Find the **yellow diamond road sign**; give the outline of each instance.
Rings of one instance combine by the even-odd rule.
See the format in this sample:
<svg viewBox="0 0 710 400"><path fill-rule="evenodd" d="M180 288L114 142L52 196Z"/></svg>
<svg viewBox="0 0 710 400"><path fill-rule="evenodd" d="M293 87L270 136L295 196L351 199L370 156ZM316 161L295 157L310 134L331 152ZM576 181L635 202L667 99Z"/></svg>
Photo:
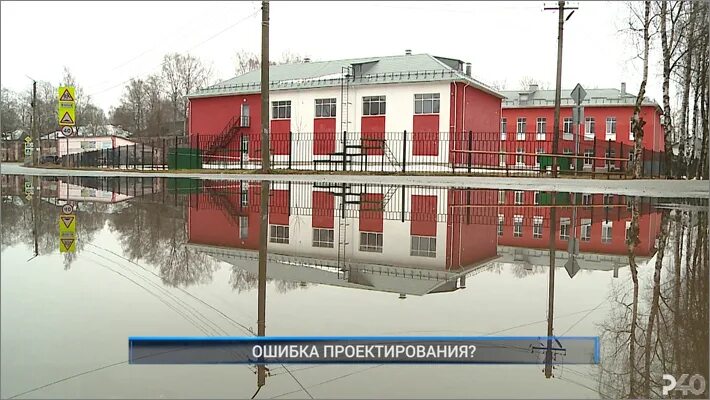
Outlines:
<svg viewBox="0 0 710 400"><path fill-rule="evenodd" d="M66 232L76 232L76 216L73 214L64 214L59 217L59 230L60 234Z"/></svg>
<svg viewBox="0 0 710 400"><path fill-rule="evenodd" d="M59 125L64 126L74 126L75 124L75 110L71 109L64 109L59 115Z"/></svg>
<svg viewBox="0 0 710 400"><path fill-rule="evenodd" d="M59 95L59 101L62 102L74 102L76 98L75 95L75 88L72 86L61 86L63 87L59 87L58 91Z"/></svg>
<svg viewBox="0 0 710 400"><path fill-rule="evenodd" d="M32 138L30 136L26 136L24 140L24 141L30 143L28 142L32 142Z"/></svg>

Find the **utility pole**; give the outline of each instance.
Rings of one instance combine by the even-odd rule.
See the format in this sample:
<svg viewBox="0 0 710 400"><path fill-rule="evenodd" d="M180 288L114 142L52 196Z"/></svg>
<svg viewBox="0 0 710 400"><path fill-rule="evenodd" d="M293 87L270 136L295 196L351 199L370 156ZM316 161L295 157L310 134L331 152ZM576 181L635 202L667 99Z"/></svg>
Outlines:
<svg viewBox="0 0 710 400"><path fill-rule="evenodd" d="M268 233L269 198L270 192L270 181L261 181L260 194L260 219L259 242L258 279L258 287L257 336L261 337L265 336L266 300L267 281ZM257 387L258 389L265 385L266 371L264 365L257 365Z"/></svg>
<svg viewBox="0 0 710 400"><path fill-rule="evenodd" d="M37 152L42 149L39 145L38 131L37 120L37 82L33 79L32 100L32 115L31 134L33 141L36 145L36 147L32 152L32 166L37 166L38 162L38 156Z"/></svg>
<svg viewBox="0 0 710 400"><path fill-rule="evenodd" d="M555 94L555 107L553 129L553 137L552 152L553 156L552 165L553 172L552 170L553 177L557 177L558 173L557 169L558 165L557 155L558 153L559 129L559 124L561 100L561 84L562 62L563 36L563 29L565 20L564 15L564 11L569 9L573 10L567 18L568 20L578 7L565 7L565 0L558 1L557 7L544 7L545 10L558 10L558 38L557 61L556 83Z"/></svg>
<svg viewBox="0 0 710 400"><path fill-rule="evenodd" d="M262 0L262 37L261 60L261 151L262 173L269 173L270 169L269 127L269 117L270 113L269 108L269 0Z"/></svg>

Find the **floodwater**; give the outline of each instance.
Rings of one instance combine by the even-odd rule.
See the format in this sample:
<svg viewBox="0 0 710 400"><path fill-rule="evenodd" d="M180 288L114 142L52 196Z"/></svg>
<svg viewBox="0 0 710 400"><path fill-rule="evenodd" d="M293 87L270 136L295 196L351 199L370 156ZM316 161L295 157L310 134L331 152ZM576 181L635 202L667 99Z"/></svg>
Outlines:
<svg viewBox="0 0 710 400"><path fill-rule="evenodd" d="M354 398L579 398L662 397L663 373L708 375L708 250L707 199L695 200L504 190L371 185L198 180L157 178L81 178L2 175L1 330L1 398ZM263 330L267 336L460 335L562 336L601 336L601 365L564 365L564 351L552 349L555 366L535 365L269 365L267 370L246 365L128 365L128 336L256 336L260 300L265 306ZM59 218L66 203L72 206L76 227L75 243L60 251ZM259 249L266 246L266 275L259 275ZM707 397L707 391L697 395L687 391L684 397ZM266 374L264 386L257 386L261 374ZM264 291L258 290L260 279L267 282ZM262 215L268 226L262 231Z"/></svg>

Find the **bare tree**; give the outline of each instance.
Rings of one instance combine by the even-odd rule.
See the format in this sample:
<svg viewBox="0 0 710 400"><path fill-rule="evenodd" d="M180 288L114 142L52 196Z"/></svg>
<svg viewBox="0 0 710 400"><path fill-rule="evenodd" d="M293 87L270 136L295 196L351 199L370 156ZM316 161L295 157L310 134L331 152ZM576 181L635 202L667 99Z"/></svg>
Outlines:
<svg viewBox="0 0 710 400"><path fill-rule="evenodd" d="M644 6L643 17L639 18L634 9L634 4L630 5L632 13L636 18L631 18L629 29L636 32L639 28L635 27L636 20L640 19L642 23L642 44L643 50L642 54L643 66L642 79L638 95L636 99L632 123L632 131L634 135L634 178L639 178L643 175L644 161L642 158L643 140L644 133L643 128L646 122L641 118L641 107L645 94L648 77L650 34L649 30L651 22L651 1L645 1Z"/></svg>

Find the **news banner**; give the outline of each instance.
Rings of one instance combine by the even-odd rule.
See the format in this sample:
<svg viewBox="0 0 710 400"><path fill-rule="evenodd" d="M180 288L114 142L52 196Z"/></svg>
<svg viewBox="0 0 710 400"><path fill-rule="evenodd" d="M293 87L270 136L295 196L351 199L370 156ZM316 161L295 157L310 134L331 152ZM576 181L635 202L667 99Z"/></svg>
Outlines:
<svg viewBox="0 0 710 400"><path fill-rule="evenodd" d="M583 364L599 364L599 337L548 337L544 336L494 337L489 336L415 337L269 337L129 337L129 364L136 364L305 364L312 363L329 364L385 364L389 363L432 364L440 363L453 364L537 364L546 363Z"/></svg>

